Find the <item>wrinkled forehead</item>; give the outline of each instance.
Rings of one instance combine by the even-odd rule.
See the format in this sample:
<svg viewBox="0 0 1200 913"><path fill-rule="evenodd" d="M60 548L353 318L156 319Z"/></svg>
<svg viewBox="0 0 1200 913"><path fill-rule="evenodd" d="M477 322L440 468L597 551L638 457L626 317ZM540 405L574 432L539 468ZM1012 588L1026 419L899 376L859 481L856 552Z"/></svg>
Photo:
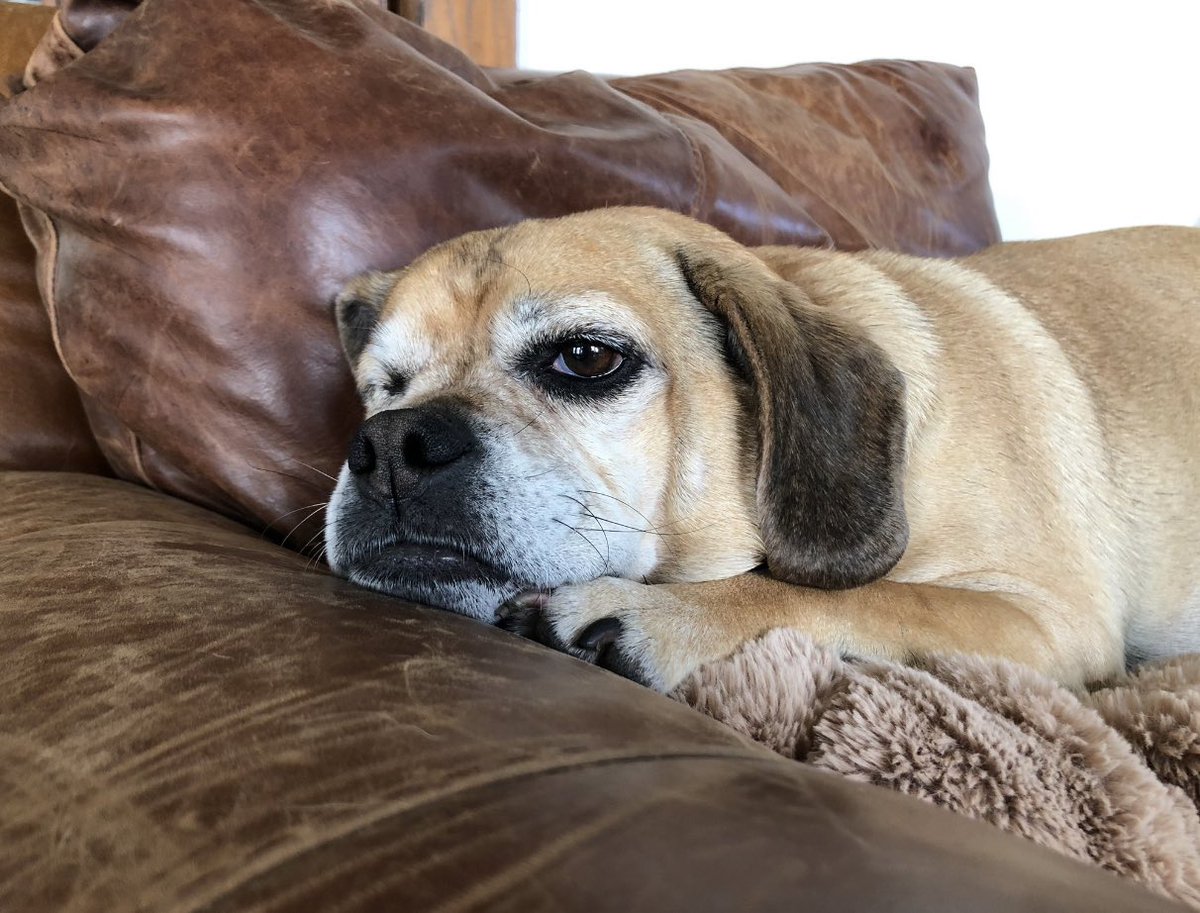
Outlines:
<svg viewBox="0 0 1200 913"><path fill-rule="evenodd" d="M494 241L451 246L415 262L399 279L389 295L377 327L360 364L362 371L412 373L435 365L451 373L488 360L513 363L532 346L583 334L602 339L627 339L644 346L663 331L661 307L667 270L646 256L620 257L610 251L573 249L563 245L502 244Z"/></svg>

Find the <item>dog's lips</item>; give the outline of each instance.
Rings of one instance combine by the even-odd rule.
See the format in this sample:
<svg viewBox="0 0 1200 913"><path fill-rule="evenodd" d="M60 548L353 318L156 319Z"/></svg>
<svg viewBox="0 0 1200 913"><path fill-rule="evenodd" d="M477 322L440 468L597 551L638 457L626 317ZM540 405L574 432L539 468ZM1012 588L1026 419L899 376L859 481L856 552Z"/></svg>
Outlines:
<svg viewBox="0 0 1200 913"><path fill-rule="evenodd" d="M515 580L512 574L458 545L400 541L378 543L368 551L358 553L348 562L346 575L353 583L405 600L490 620L497 606L514 594L526 589L529 585Z"/></svg>
<svg viewBox="0 0 1200 913"><path fill-rule="evenodd" d="M383 547L369 559L374 566L383 565L391 571L401 573L408 572L440 578L453 577L462 577L500 584L511 582L511 575L467 550L457 546L414 542L394 542Z"/></svg>

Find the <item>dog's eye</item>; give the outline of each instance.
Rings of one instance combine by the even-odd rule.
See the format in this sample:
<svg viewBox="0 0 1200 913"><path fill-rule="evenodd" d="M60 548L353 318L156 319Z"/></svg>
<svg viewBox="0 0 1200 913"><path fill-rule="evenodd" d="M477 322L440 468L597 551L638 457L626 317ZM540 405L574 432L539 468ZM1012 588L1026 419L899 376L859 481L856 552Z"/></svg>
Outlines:
<svg viewBox="0 0 1200 913"><path fill-rule="evenodd" d="M572 339L565 342L559 349L551 367L557 373L570 377L589 379L599 378L611 374L619 368L624 361L624 357L621 353L606 345L588 339Z"/></svg>

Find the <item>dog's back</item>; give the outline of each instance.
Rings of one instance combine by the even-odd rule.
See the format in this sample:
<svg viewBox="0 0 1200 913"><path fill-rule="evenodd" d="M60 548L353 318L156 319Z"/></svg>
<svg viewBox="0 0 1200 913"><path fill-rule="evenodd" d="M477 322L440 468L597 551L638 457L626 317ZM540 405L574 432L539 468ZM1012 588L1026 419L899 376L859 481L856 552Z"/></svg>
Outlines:
<svg viewBox="0 0 1200 913"><path fill-rule="evenodd" d="M1048 241L1001 244L957 261L924 260L883 252L852 254L777 248L756 251L776 272L869 333L891 355L908 379L912 435L906 497L912 530L909 550L890 577L910 582L967 578L978 588L1006 587L1009 573L1031 582L1050 601L1097 608L1090 622L1123 635L1127 652L1135 657L1200 649L1200 308L1200 229L1143 227ZM1074 624L1075 614L1064 610L1062 624Z"/></svg>
<svg viewBox="0 0 1200 913"><path fill-rule="evenodd" d="M1105 232L1066 239L1000 245L961 261L1019 299L1058 342L1091 395L1111 462L1108 468L1126 526L1125 548L1131 560L1124 584L1133 607L1126 636L1127 649L1137 658L1200 648L1200 229L1150 227Z"/></svg>

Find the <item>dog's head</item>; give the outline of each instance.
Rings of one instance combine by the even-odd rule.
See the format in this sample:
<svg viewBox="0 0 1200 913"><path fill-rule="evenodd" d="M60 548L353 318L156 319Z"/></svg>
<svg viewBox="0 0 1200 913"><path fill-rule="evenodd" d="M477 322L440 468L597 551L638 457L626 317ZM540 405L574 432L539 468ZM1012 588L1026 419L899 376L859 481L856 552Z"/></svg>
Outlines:
<svg viewBox="0 0 1200 913"><path fill-rule="evenodd" d="M361 276L336 301L337 326L369 416L353 440L326 517L327 550L333 568L364 586L490 619L501 602L525 590L543 590L609 575L660 583L718 579L765 564L773 576L810 587L849 587L880 577L898 561L907 537L901 490L904 427L902 379L877 347L818 307L726 235L681 216L649 209L610 209L467 235L429 251L402 272Z"/></svg>

